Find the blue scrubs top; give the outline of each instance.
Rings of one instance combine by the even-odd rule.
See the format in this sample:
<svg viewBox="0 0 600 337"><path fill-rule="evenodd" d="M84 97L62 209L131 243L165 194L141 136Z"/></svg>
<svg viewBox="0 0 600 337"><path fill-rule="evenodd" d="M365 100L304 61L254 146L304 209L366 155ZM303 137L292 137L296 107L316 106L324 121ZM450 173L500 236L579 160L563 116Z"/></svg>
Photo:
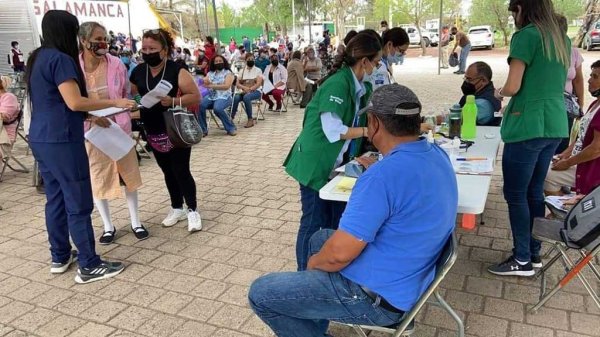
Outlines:
<svg viewBox="0 0 600 337"><path fill-rule="evenodd" d="M32 105L32 116L29 137L30 142L51 143L84 142L84 127L85 113L75 112L68 108L57 87L64 82L72 79L79 81L76 63L71 57L53 48L43 48L39 52L31 74L30 87L30 94Z"/></svg>

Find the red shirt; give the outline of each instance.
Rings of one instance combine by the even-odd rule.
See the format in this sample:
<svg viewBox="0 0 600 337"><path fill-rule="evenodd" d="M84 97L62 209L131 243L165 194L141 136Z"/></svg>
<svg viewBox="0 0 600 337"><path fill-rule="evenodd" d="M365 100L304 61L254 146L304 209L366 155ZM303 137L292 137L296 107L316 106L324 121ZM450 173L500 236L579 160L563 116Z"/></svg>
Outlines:
<svg viewBox="0 0 600 337"><path fill-rule="evenodd" d="M578 164L576 170L575 189L578 194L587 194L592 191L595 187L600 186L600 158L596 158L596 159L586 162ZM583 140L583 144L582 145L584 149L591 144L594 138L594 132L600 132L600 107L597 103L593 105L597 112L590 122Z"/></svg>

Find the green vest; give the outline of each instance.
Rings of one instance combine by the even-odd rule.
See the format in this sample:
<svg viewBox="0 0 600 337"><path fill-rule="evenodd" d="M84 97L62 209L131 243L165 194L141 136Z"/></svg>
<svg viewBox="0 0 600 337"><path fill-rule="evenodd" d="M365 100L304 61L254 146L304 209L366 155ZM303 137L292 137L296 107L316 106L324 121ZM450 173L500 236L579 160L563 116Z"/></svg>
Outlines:
<svg viewBox="0 0 600 337"><path fill-rule="evenodd" d="M324 112L329 112L337 114L346 126L352 127L356 109L355 86L354 77L351 69L345 66L324 82L306 108L303 123L303 128L287 157L284 163L287 173L301 184L317 191L327 184L337 158L343 147L345 140L341 139L333 144L329 142L323 130L320 115ZM372 85L365 81L366 92L359 103L359 108L365 107L372 92ZM351 158L358 155L362 139L355 139L354 153L350 153ZM366 114L359 117L359 126L364 127L366 123Z"/></svg>

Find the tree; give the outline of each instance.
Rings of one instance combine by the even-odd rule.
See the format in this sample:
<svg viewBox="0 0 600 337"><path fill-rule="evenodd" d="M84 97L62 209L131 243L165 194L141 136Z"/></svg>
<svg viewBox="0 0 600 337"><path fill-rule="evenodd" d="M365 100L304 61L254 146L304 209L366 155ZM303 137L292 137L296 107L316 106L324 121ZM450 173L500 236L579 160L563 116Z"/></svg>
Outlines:
<svg viewBox="0 0 600 337"><path fill-rule="evenodd" d="M478 25L491 25L502 32L505 46L507 46L510 33L508 26L508 19L510 14L508 11L508 0L473 0L471 10L469 23L473 26ZM571 2L575 0L567 0Z"/></svg>
<svg viewBox="0 0 600 337"><path fill-rule="evenodd" d="M421 28L425 22L424 22L426 18L434 16L435 10L439 8L439 0L392 0L392 6L393 10L409 18L415 26L420 36L422 36ZM426 49L425 40L421 39L422 55L426 55Z"/></svg>
<svg viewBox="0 0 600 337"><path fill-rule="evenodd" d="M565 16L568 20L572 20L580 18L584 13L584 8L586 5L587 0L553 0L556 12L560 13Z"/></svg>
<svg viewBox="0 0 600 337"><path fill-rule="evenodd" d="M589 31L592 25L598 20L600 7L600 0L588 0L585 9L584 22L579 31L574 41L573 46L581 47L585 34Z"/></svg>

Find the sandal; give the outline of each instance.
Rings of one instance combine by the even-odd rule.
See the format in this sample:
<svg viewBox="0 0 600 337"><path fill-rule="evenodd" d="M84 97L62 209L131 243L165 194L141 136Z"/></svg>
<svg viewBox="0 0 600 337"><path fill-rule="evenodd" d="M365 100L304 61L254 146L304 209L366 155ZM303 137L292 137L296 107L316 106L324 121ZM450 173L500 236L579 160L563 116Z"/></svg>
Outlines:
<svg viewBox="0 0 600 337"><path fill-rule="evenodd" d="M132 230L136 238L141 241L146 239L149 237L149 233L143 225L141 225L138 227L132 228Z"/></svg>
<svg viewBox="0 0 600 337"><path fill-rule="evenodd" d="M117 230L112 230L114 231L104 231L102 235L99 239L99 243L102 245L107 245L112 243L113 242L114 242L116 231Z"/></svg>

